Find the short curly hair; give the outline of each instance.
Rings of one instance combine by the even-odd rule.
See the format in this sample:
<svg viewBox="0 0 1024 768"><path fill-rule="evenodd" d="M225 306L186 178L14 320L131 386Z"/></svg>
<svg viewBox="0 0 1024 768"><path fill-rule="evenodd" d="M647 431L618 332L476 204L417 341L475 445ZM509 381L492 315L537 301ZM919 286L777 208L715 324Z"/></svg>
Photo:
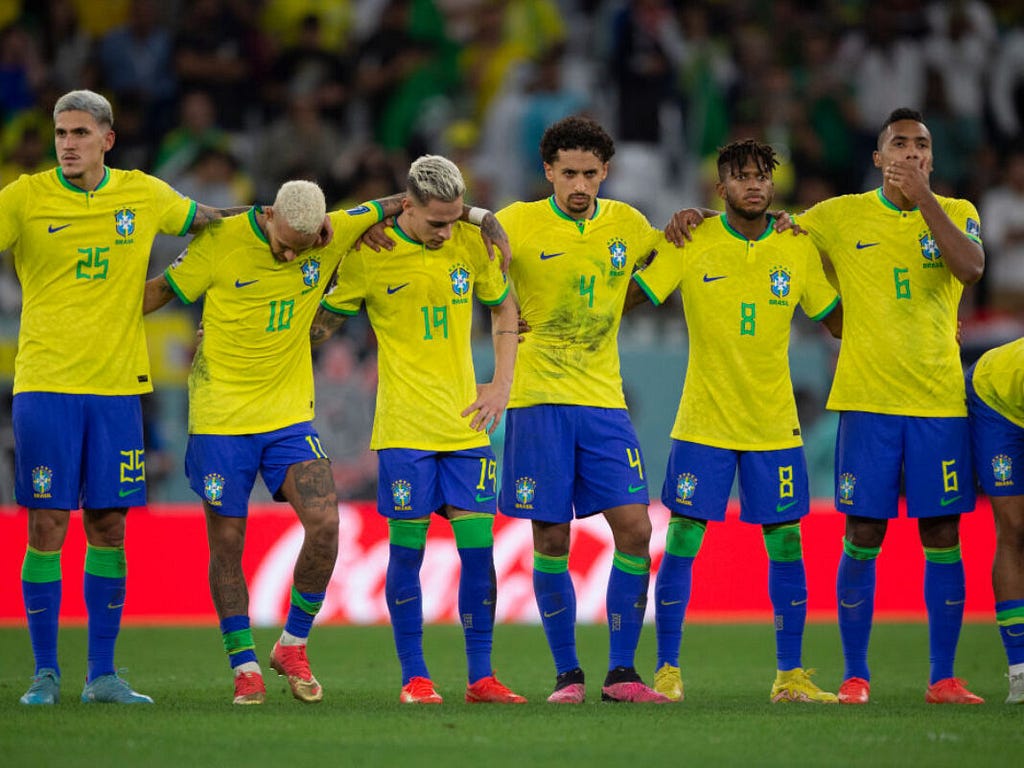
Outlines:
<svg viewBox="0 0 1024 768"><path fill-rule="evenodd" d="M587 117L577 115L565 118L549 126L545 131L540 142L540 152L543 162L550 165L556 161L560 150L579 150L593 152L604 163L609 161L615 153L614 141L599 123Z"/></svg>
<svg viewBox="0 0 1024 768"><path fill-rule="evenodd" d="M732 142L720 148L717 163L719 179L724 181L727 168L734 173L738 172L747 162L752 160L761 172L772 173L779 164L775 151L771 146L753 139L746 139Z"/></svg>

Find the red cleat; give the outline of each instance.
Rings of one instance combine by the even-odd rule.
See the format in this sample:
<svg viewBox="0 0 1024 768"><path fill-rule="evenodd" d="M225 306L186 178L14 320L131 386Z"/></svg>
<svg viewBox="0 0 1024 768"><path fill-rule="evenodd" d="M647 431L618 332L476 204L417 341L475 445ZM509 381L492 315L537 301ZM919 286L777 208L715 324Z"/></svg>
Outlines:
<svg viewBox="0 0 1024 768"><path fill-rule="evenodd" d="M471 685L467 684L465 699L467 703L523 704L527 701L524 697L513 692L506 686L497 680L496 676L492 675L481 679Z"/></svg>
<svg viewBox="0 0 1024 768"><path fill-rule="evenodd" d="M870 691L870 682L860 677L852 677L843 681L837 694L839 702L843 704L851 704L860 705L869 703Z"/></svg>
<svg viewBox="0 0 1024 768"><path fill-rule="evenodd" d="M984 704L984 699L967 690L965 681L959 678L952 677L940 680L928 687L925 697L926 703L939 704Z"/></svg>

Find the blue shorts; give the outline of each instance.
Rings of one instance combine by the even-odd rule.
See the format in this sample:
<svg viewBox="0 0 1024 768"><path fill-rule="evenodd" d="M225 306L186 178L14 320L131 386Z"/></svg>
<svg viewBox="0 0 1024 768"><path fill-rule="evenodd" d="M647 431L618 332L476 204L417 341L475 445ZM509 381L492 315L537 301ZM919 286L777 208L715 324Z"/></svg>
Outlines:
<svg viewBox="0 0 1024 768"><path fill-rule="evenodd" d="M835 508L846 514L878 519L897 518L901 476L904 480L908 517L923 518L965 513L974 510L975 497L968 419L963 417L917 417L850 411L840 413L835 464Z"/></svg>
<svg viewBox="0 0 1024 768"><path fill-rule="evenodd" d="M977 477L984 492L990 496L1009 496L1024 495L1024 483L1017 483L1013 475L1014 465L1024 472L1024 428L1012 422L984 402L975 392L972 381L973 365L966 375L966 384L974 466Z"/></svg>
<svg viewBox="0 0 1024 768"><path fill-rule="evenodd" d="M570 522L574 516L581 518L618 506L650 503L639 442L626 410L564 405L538 405L507 410L506 419L500 509L505 515L554 523Z"/></svg>
<svg viewBox="0 0 1024 768"><path fill-rule="evenodd" d="M15 496L19 505L37 509L106 509L145 505L146 493L141 404L138 395L111 396L67 394L43 392L21 392L13 397L12 416L15 444Z"/></svg>
<svg viewBox="0 0 1024 768"><path fill-rule="evenodd" d="M265 433L241 435L191 434L188 438L185 460L185 472L192 488L217 514L228 517L247 517L249 499L258 472L276 501L285 501L279 492L289 468L295 464L327 457L320 443L319 437L311 422L305 422Z"/></svg>
<svg viewBox="0 0 1024 768"><path fill-rule="evenodd" d="M802 447L764 451L738 451L673 439L662 494L662 502L674 513L709 521L724 521L733 478L739 469L740 519L753 524L768 525L802 518L809 513L809 488L805 457Z"/></svg>
<svg viewBox="0 0 1024 768"><path fill-rule="evenodd" d="M496 510L496 463L494 451L488 445L483 447L447 452L392 448L378 450L378 512L389 519L413 519L427 517L434 512L442 512L445 506L473 512L494 514Z"/></svg>

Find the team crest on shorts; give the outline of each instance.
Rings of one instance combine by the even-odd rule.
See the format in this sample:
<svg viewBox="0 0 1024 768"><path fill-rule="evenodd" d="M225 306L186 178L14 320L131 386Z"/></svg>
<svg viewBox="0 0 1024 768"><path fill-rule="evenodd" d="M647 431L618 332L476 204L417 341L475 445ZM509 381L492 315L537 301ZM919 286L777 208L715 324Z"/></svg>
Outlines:
<svg viewBox="0 0 1024 768"><path fill-rule="evenodd" d="M310 288L316 287L320 279L320 268L321 264L318 260L310 258L301 265L301 270L303 278L303 284Z"/></svg>
<svg viewBox="0 0 1024 768"><path fill-rule="evenodd" d="M114 215L115 221L115 229L118 235L124 238L129 238L135 233L135 212L130 209L125 208L116 211Z"/></svg>
<svg viewBox="0 0 1024 768"><path fill-rule="evenodd" d="M213 505L221 505L223 499L225 484L225 480L223 476L217 473L212 473L204 476L203 487L204 495L207 501Z"/></svg>
<svg viewBox="0 0 1024 768"><path fill-rule="evenodd" d="M692 505L692 501L698 482L697 477L690 473L682 473L677 476L676 481L676 502L681 504Z"/></svg>
<svg viewBox="0 0 1024 768"><path fill-rule="evenodd" d="M855 476L851 473L842 473L839 478L839 500L841 504L852 505L856 481Z"/></svg>
<svg viewBox="0 0 1024 768"><path fill-rule="evenodd" d="M925 260L924 267L937 267L942 265L937 263L941 257L941 253L935 240L930 231L925 231L919 235L918 240L921 252Z"/></svg>
<svg viewBox="0 0 1024 768"><path fill-rule="evenodd" d="M788 305L788 302L778 301L778 299L784 299L789 295L791 288L791 275L789 270L782 266L775 266L771 268L769 275L770 279L770 288L772 295L777 298L770 301L774 304L783 304Z"/></svg>
<svg viewBox="0 0 1024 768"><path fill-rule="evenodd" d="M535 498L536 490L536 481L530 477L521 477L516 480L515 485L516 508L532 509L533 502Z"/></svg>
<svg viewBox="0 0 1024 768"><path fill-rule="evenodd" d="M612 275L620 274L625 267L627 262L627 247L625 242L621 238L615 237L608 241L608 248L610 255L610 260L613 270Z"/></svg>
<svg viewBox="0 0 1024 768"><path fill-rule="evenodd" d="M470 292L470 273L467 267L462 264L455 264L450 267L449 272L449 276L451 283L451 287L454 293L459 299L463 299Z"/></svg>
<svg viewBox="0 0 1024 768"><path fill-rule="evenodd" d="M391 487L391 492L395 511L407 511L411 510L410 502L411 504L412 487L410 482L403 479L392 482Z"/></svg>
<svg viewBox="0 0 1024 768"><path fill-rule="evenodd" d="M1012 470L1012 460L1010 456L1003 454L999 454L993 457L992 462L993 473L995 478L997 487L1007 487L1013 485Z"/></svg>
<svg viewBox="0 0 1024 768"><path fill-rule="evenodd" d="M31 478L34 498L51 498L51 494L53 477L53 472L51 468L47 466L39 466L32 469Z"/></svg>

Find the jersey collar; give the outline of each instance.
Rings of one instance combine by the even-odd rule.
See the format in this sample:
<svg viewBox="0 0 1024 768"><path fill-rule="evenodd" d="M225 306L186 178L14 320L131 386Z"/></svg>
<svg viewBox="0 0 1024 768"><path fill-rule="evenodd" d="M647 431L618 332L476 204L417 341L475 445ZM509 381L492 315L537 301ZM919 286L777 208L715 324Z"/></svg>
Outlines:
<svg viewBox="0 0 1024 768"><path fill-rule="evenodd" d="M748 242L751 240L730 226L728 222L726 214L722 213L719 217L723 226L730 234L739 239ZM775 217L768 214L767 221L767 225L764 231L761 235L754 239L754 242L758 242L767 238L773 233L774 229Z"/></svg>
<svg viewBox="0 0 1024 768"><path fill-rule="evenodd" d="M422 245L424 244L415 239L403 230L398 223L396 218L393 228L396 235L407 242L416 245Z"/></svg>
<svg viewBox="0 0 1024 768"><path fill-rule="evenodd" d="M92 190L84 190L69 182L64 176L60 166L56 167L56 171L59 182L67 189L74 192L85 194L98 191L104 187L108 182L110 178L110 169L104 165L104 174L99 184Z"/></svg>
<svg viewBox="0 0 1024 768"><path fill-rule="evenodd" d="M265 244L269 246L269 240L257 221L256 216L258 213L262 213L262 207L258 205L253 205L247 213L250 226L257 238Z"/></svg>
<svg viewBox="0 0 1024 768"><path fill-rule="evenodd" d="M576 219L570 216L560 209L555 200L554 194L547 198L551 209L555 215L572 223L582 232L585 226L585 222L589 220L593 220L597 218L601 211L599 198L595 198L595 209L593 214L589 219L581 220Z"/></svg>
<svg viewBox="0 0 1024 768"><path fill-rule="evenodd" d="M905 213L905 212L890 201L884 196L882 187L878 187L876 190L877 199L882 203L882 205L897 213ZM915 206L911 211L917 211L918 207Z"/></svg>

